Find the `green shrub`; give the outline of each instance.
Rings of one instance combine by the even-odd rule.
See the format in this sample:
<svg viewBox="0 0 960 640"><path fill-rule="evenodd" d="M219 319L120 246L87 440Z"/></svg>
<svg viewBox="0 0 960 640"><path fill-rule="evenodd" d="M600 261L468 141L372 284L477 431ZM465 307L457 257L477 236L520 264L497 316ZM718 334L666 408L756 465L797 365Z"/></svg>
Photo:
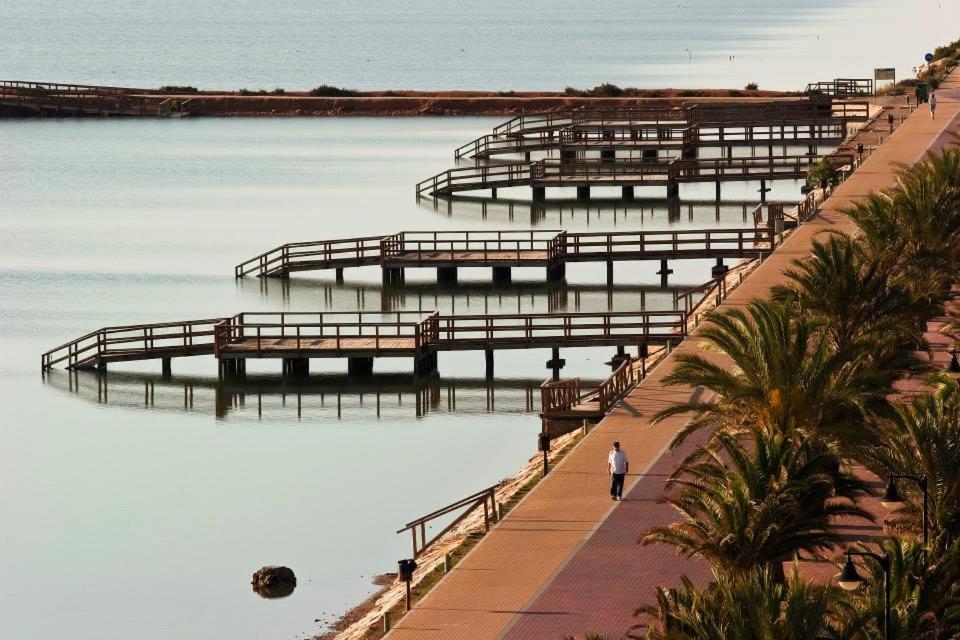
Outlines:
<svg viewBox="0 0 960 640"><path fill-rule="evenodd" d="M835 185L839 183L840 173L838 169L832 164L829 158L824 157L817 163L809 168L807 175L806 184L810 187L819 187L822 180L826 180L830 185Z"/></svg>
<svg viewBox="0 0 960 640"><path fill-rule="evenodd" d="M745 86L745 90L751 91L755 91L759 89L759 87L758 83L754 82L750 82Z"/></svg>
<svg viewBox="0 0 960 640"><path fill-rule="evenodd" d="M309 90L308 95L315 97L347 97L360 95L360 92L352 89L347 89L324 84Z"/></svg>
<svg viewBox="0 0 960 640"><path fill-rule="evenodd" d="M278 95L280 96L285 95L285 90L282 88L276 88L270 93L273 95Z"/></svg>
<svg viewBox="0 0 960 640"><path fill-rule="evenodd" d="M191 86L169 85L164 85L159 88L159 92L170 93L197 93L200 91L195 87Z"/></svg>

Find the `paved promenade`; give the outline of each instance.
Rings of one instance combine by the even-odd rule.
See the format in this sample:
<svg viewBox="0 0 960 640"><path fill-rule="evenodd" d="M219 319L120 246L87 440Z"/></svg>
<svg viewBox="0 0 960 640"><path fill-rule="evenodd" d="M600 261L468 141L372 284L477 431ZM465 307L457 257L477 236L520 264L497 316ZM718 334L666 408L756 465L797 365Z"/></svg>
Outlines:
<svg viewBox="0 0 960 640"><path fill-rule="evenodd" d="M577 446L417 607L399 621L389 638L557 640L592 632L620 639L636 621L632 614L637 607L650 603L655 585L676 585L682 573L703 581L709 575L703 563L679 560L668 547L641 547L635 542L649 527L667 523L674 517L672 510L655 502L682 451L667 452L668 442L689 418L679 416L652 426L650 419L658 410L703 391L665 386L661 382L673 367L675 353L700 351L701 342L694 333ZM938 117L933 121L923 105L825 202L819 215L800 228L723 303L722 308L742 305L754 297L766 297L793 259L809 255L812 239L823 230L853 231L853 223L839 211L856 198L894 186L896 165L915 163L927 150L946 144L960 123L960 73L938 90ZM620 440L632 461L624 502L611 502L605 461L612 440Z"/></svg>

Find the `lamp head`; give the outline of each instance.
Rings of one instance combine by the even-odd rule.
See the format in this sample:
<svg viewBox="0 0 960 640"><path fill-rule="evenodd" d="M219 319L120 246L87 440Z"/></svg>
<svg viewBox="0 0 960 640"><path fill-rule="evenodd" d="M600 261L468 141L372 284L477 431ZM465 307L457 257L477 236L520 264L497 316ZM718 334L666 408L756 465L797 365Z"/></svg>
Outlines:
<svg viewBox="0 0 960 640"><path fill-rule="evenodd" d="M903 503L903 498L893 477L891 475L888 480L883 496L881 499L881 505L888 509L895 508Z"/></svg>
<svg viewBox="0 0 960 640"><path fill-rule="evenodd" d="M863 582L863 578L859 575L850 555L848 554L844 567L838 577L838 583L841 588L848 591L853 591L859 588Z"/></svg>

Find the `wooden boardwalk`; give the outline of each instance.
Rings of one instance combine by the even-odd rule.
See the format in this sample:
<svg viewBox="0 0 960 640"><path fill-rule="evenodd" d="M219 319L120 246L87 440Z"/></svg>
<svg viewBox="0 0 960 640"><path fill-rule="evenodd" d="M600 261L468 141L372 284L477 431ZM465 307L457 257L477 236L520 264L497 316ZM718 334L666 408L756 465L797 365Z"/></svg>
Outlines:
<svg viewBox="0 0 960 640"><path fill-rule="evenodd" d="M651 311L580 313L541 313L481 315L443 315L437 312L401 311L385 313L362 312L246 312L231 317L102 328L43 353L41 360L42 371L61 364L71 369L105 368L109 363L162 359L165 372L169 370L171 358L213 355L220 361L222 372L241 373L246 359L281 358L292 373L306 373L311 358L347 358L352 373L371 374L374 357L413 357L415 372L426 373L436 369L436 353L443 351L483 350L487 352L487 373L492 374L494 350L502 349L554 348L555 373L562 367L558 354L559 348L603 346L638 346L679 342L687 333L686 311Z"/></svg>
<svg viewBox="0 0 960 640"><path fill-rule="evenodd" d="M101 116L156 117L185 115L184 100L167 98L163 94L146 90L118 87L22 81L0 81L0 108L6 108L15 112L44 116L48 115L67 116Z"/></svg>
<svg viewBox="0 0 960 640"><path fill-rule="evenodd" d="M822 97L814 99L746 101L739 103L694 103L681 107L637 107L614 109L578 109L560 113L525 114L498 125L493 131L457 148L454 153L456 159L467 157L484 159L503 154L529 154L535 151L547 151L570 147L579 149L598 148L642 151L692 149L703 146L739 146L762 147L768 144L813 145L837 143L846 136L848 123L867 120L869 107L864 101L838 102Z"/></svg>
<svg viewBox="0 0 960 640"><path fill-rule="evenodd" d="M323 270L379 265L386 271L418 267L428 267L447 270L462 267L489 267L504 269L515 267L546 267L548 279L563 276L563 265L573 262L604 262L687 259L754 258L768 253L776 244L778 236L771 226L759 226L746 228L723 229L605 232L570 232L559 230L512 230L405 232L393 235L291 243L281 245L235 266L235 277L251 275L284 277L293 272ZM782 212L782 205L772 205L774 211ZM497 274L503 277L510 275L501 271Z"/></svg>
<svg viewBox="0 0 960 640"><path fill-rule="evenodd" d="M632 614L637 607L650 604L654 585L675 585L684 572L701 581L707 576L702 564L678 560L668 548L639 546L635 542L650 526L670 523L674 516L670 508L655 502L682 451L666 454L666 446L690 416L677 416L653 426L649 418L660 409L695 396L707 400L698 390L664 386L663 379L672 370L677 352L700 352L701 342L694 332L605 419L409 613L396 623L388 638L444 640L551 640L593 632L619 638L636 622ZM813 220L800 226L723 304L723 308L745 305L751 298L767 296L794 259L809 256L813 238L825 230L854 231L854 225L841 210L857 198L894 186L897 165L916 163L929 148L947 143L950 130L957 131L960 106L960 82L950 77L937 92L941 101L935 121L924 108L916 112L827 200ZM611 504L605 461L612 440L619 440L631 458L631 472L624 502Z"/></svg>
<svg viewBox="0 0 960 640"><path fill-rule="evenodd" d="M453 168L427 178L416 185L416 196L443 196L468 191L527 186L533 189L534 199L543 198L547 187L563 187L618 186L622 187L653 186L667 187L667 195L678 195L679 184L739 181L799 180L806 177L809 167L821 159L817 154L798 155L710 158L636 159L632 158L544 159L533 162L514 162ZM851 158L836 158L837 166L848 163Z"/></svg>

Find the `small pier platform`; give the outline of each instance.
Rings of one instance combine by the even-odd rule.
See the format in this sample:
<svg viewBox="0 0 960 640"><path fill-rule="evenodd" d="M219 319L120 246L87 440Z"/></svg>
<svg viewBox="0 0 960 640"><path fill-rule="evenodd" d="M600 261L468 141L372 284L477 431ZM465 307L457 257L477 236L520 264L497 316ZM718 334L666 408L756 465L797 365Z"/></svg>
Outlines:
<svg viewBox="0 0 960 640"><path fill-rule="evenodd" d="M284 374L308 374L310 358L346 358L352 375L371 375L374 357L412 357L416 374L435 372L438 351L485 350L487 375L492 377L495 349L553 348L554 358L547 364L557 378L563 363L559 356L559 348L637 345L677 343L687 334L687 315L686 311L469 315L449 315L414 311L386 312L246 312L231 317L163 323L105 327L43 353L41 360L42 371L60 364L70 369L101 369L114 362L161 360L164 374L170 374L172 358L213 355L219 360L221 375L244 375L246 359L282 359Z"/></svg>
<svg viewBox="0 0 960 640"><path fill-rule="evenodd" d="M402 280L404 268L437 268L439 279L456 279L456 269L463 267L492 267L495 279L509 280L511 267L545 267L548 280L564 278L566 264L572 262L607 262L611 271L613 262L654 260L752 258L767 254L776 246L777 236L769 225L745 228L721 229L608 232L570 232L563 230L515 230L403 232L399 234L284 244L235 266L235 276L286 277L296 271L337 270L339 276L344 268L380 265L387 281Z"/></svg>

